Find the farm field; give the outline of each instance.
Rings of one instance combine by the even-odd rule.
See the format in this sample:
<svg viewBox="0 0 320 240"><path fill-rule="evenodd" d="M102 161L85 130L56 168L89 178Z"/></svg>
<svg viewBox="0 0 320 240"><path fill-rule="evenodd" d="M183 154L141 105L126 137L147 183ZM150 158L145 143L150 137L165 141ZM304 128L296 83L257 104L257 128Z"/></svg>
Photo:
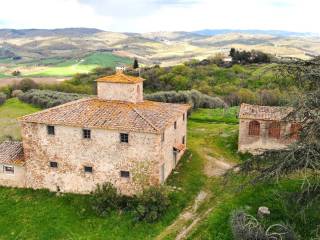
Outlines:
<svg viewBox="0 0 320 240"><path fill-rule="evenodd" d="M87 73L95 68L100 67L109 67L113 68L118 65L125 64L131 64L132 60L128 58L118 56L108 52L97 52L88 55L81 59L70 59L68 60L56 58L29 62L24 64L16 64L12 62L7 62L5 66L0 71L0 78L10 77L12 70L19 70L23 77L60 77L71 76L78 73Z"/></svg>
<svg viewBox="0 0 320 240"><path fill-rule="evenodd" d="M177 236L182 236L189 239L213 239L226 240L233 239L229 222L230 214L237 209L245 209L251 214L255 214L259 205L269 206L272 215L266 220L270 223L288 222L304 239L311 239L310 229L314 229L320 218L318 214L320 207L308 210L305 220L299 214L293 202L289 207L283 199L286 195L300 188L300 181L296 179L288 179L276 184L262 184L255 186L250 186L240 190L241 186L248 177L235 172L226 178L222 177L226 170L245 159L246 158L237 154L237 108L232 108L228 110L216 109L199 109L191 114L188 124L188 136L187 141L189 150L179 163L177 168L167 181L167 185L173 186L177 189L172 196L173 204L167 213L159 222L152 224L141 222L135 222L131 213L127 212L118 213L114 212L104 218L95 216L90 207L88 196L83 196L68 194L61 196L42 190L0 188L0 212L2 216L0 220L1 229L0 234L0 239L124 239L173 239ZM6 104L0 107L0 116L7 121L21 115L37 111L38 109L20 102L16 99L9 99ZM11 131L19 133L19 125L12 124ZM1 119L0 132L6 128Z"/></svg>

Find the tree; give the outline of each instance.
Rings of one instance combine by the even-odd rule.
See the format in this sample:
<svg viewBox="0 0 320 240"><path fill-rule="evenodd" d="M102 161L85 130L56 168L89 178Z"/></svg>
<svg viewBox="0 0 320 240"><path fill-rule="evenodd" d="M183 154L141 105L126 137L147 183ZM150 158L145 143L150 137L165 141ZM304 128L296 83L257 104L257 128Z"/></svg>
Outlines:
<svg viewBox="0 0 320 240"><path fill-rule="evenodd" d="M135 57L133 65L133 69L135 69L139 68L139 65L137 57L136 59Z"/></svg>
<svg viewBox="0 0 320 240"><path fill-rule="evenodd" d="M295 173L299 173L303 174L303 182L298 200L302 207L304 209L320 201L320 109L320 59L315 59L308 61L298 61L282 64L278 67L281 73L293 78L304 92L303 96L298 96L297 102L294 106L294 111L287 116L284 120L288 121L299 122L301 128L298 141L287 148L289 149L275 150L271 150L267 151L261 155L253 157L239 166L242 172L250 172L254 171L259 174L252 180L253 184L268 180L280 179Z"/></svg>
<svg viewBox="0 0 320 240"><path fill-rule="evenodd" d="M16 70L12 72L12 75L15 76L20 76L21 74L22 73L18 70Z"/></svg>
<svg viewBox="0 0 320 240"><path fill-rule="evenodd" d="M236 52L235 48L231 48L229 55L229 56L233 58L234 57Z"/></svg>

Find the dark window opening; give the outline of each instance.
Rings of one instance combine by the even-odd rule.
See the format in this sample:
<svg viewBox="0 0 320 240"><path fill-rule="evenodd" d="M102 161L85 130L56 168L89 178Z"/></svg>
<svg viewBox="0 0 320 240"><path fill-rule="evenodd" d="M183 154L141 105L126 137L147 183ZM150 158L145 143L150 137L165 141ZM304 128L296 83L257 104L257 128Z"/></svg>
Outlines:
<svg viewBox="0 0 320 240"><path fill-rule="evenodd" d="M92 138L91 137L91 130L87 129L83 129L83 138L88 139Z"/></svg>
<svg viewBox="0 0 320 240"><path fill-rule="evenodd" d="M12 166L3 166L3 171L8 174L14 174L14 167Z"/></svg>
<svg viewBox="0 0 320 240"><path fill-rule="evenodd" d="M165 132L163 132L161 136L161 141L164 142L165 138Z"/></svg>
<svg viewBox="0 0 320 240"><path fill-rule="evenodd" d="M249 124L249 135L252 136L259 136L260 134L260 123L257 121L251 121Z"/></svg>
<svg viewBox="0 0 320 240"><path fill-rule="evenodd" d="M53 168L57 168L58 167L58 163L56 162L50 162L50 167Z"/></svg>
<svg viewBox="0 0 320 240"><path fill-rule="evenodd" d="M128 134L124 133L120 133L120 142L123 143L128 143Z"/></svg>
<svg viewBox="0 0 320 240"><path fill-rule="evenodd" d="M186 114L183 114L183 120L184 122L186 118Z"/></svg>
<svg viewBox="0 0 320 240"><path fill-rule="evenodd" d="M123 178L129 178L130 176L130 172L128 171L120 171L120 176Z"/></svg>
<svg viewBox="0 0 320 240"><path fill-rule="evenodd" d="M47 127L47 131L48 135L55 135L55 127L51 125L48 125Z"/></svg>
<svg viewBox="0 0 320 240"><path fill-rule="evenodd" d="M93 168L89 166L84 166L84 172L87 173L92 173L93 172Z"/></svg>
<svg viewBox="0 0 320 240"><path fill-rule="evenodd" d="M177 129L177 122L175 120L174 125L174 129Z"/></svg>
<svg viewBox="0 0 320 240"><path fill-rule="evenodd" d="M185 136L183 136L182 139L182 144L185 144Z"/></svg>
<svg viewBox="0 0 320 240"><path fill-rule="evenodd" d="M278 122L273 122L269 125L269 129L268 134L270 138L274 138L279 139L280 137L280 123Z"/></svg>

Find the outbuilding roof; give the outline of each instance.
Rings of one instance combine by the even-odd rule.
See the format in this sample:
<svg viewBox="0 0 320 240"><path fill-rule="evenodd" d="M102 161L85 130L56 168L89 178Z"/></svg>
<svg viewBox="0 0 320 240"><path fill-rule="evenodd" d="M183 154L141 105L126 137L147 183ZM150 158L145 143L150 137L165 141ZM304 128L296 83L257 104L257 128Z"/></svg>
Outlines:
<svg viewBox="0 0 320 240"><path fill-rule="evenodd" d="M117 71L114 75L107 76L100 78L95 81L100 82L118 83L133 84L139 83L144 81L144 79L140 77L138 77L126 75L122 72L121 71Z"/></svg>
<svg viewBox="0 0 320 240"><path fill-rule="evenodd" d="M0 163L7 164L22 164L24 163L24 159L22 143L18 141L5 141L0 144Z"/></svg>
<svg viewBox="0 0 320 240"><path fill-rule="evenodd" d="M242 119L252 119L263 120L278 121L282 120L290 114L293 110L294 109L290 107L266 106L252 105L243 103L240 107L239 118Z"/></svg>
<svg viewBox="0 0 320 240"><path fill-rule="evenodd" d="M190 105L184 104L176 104L146 101L135 103L120 101L112 101L99 98L87 98L71 102L52 108L46 110L21 117L19 120L23 122L28 122L55 125L63 125L87 128L98 128L140 132L157 133L161 132L168 124L172 124L176 119L187 111L190 107Z"/></svg>

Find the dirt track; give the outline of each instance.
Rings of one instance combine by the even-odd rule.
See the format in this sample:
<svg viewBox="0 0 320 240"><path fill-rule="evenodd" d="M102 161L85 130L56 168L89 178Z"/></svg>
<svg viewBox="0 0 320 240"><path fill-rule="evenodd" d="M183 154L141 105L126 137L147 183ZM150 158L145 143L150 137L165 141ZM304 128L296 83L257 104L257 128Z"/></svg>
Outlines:
<svg viewBox="0 0 320 240"><path fill-rule="evenodd" d="M20 81L25 78L29 78L33 80L38 83L49 83L47 84L62 82L62 81L70 79L70 77L21 77L13 78L15 77L11 77L9 78L0 78L0 87L6 86L8 85L12 85L19 82Z"/></svg>

